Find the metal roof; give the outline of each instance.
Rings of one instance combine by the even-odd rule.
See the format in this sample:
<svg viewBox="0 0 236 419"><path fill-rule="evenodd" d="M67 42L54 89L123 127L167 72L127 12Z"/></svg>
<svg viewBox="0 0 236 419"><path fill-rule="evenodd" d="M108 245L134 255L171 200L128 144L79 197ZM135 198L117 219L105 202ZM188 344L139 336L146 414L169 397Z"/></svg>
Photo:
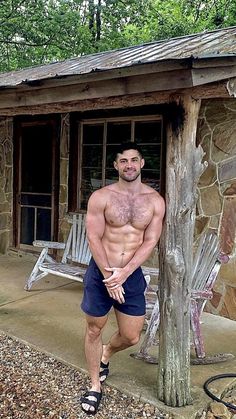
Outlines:
<svg viewBox="0 0 236 419"><path fill-rule="evenodd" d="M236 56L236 26L217 30L159 41L148 43L141 45L92 54L49 64L29 68L6 73L0 73L0 87L11 87L19 85L23 83L75 75L84 75L94 72L98 72L134 66L139 64L156 63L168 60L177 60L191 58L196 59L218 57L223 57Z"/></svg>

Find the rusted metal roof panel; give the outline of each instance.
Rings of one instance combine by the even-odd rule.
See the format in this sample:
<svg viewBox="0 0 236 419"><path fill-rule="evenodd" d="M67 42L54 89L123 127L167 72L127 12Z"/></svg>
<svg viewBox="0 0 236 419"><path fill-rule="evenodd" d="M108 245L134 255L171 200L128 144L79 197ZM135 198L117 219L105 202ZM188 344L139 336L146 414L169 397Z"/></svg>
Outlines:
<svg viewBox="0 0 236 419"><path fill-rule="evenodd" d="M168 60L176 60L192 58L196 59L218 57L236 56L236 26L228 28L196 34L160 41L104 52L79 57L63 61L29 68L12 72L4 73L0 73L0 87L13 87L24 83L76 75L84 75L94 72L98 72L134 66L139 64L156 63Z"/></svg>

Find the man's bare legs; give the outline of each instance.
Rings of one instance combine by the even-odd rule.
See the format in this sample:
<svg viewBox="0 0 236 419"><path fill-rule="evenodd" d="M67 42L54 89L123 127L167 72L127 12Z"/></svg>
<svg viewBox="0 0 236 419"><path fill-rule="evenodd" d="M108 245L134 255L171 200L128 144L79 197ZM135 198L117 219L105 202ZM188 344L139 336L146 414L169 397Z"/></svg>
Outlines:
<svg viewBox="0 0 236 419"><path fill-rule="evenodd" d="M90 391L101 392L101 385L99 375L101 358L103 349L101 333L107 321L108 316L98 317L94 317L86 315L87 327L85 337L85 354L87 362L89 372L91 380L91 386ZM93 411L95 409L84 402L82 405L85 410L89 411ZM88 398L91 400L96 400L92 396Z"/></svg>
<svg viewBox="0 0 236 419"><path fill-rule="evenodd" d="M101 359L104 364L108 363L110 358L113 354L117 352L125 349L138 343L139 341L141 332L143 327L145 316L132 316L124 314L117 310L115 310L116 317L118 326L118 331L112 336L107 344L103 346L102 357Z"/></svg>
<svg viewBox="0 0 236 419"><path fill-rule="evenodd" d="M118 326L118 330L114 334L106 345L102 345L102 338L101 333L107 321L107 316L99 317L94 317L86 315L87 327L85 338L85 353L91 380L91 391L101 392L101 384L99 375L101 359L104 364L108 363L111 356L117 352L125 349L138 343L143 326L145 316L130 316L115 310L116 317ZM83 402L83 408L88 411L94 410L93 408L87 404ZM95 399L90 396L91 401Z"/></svg>

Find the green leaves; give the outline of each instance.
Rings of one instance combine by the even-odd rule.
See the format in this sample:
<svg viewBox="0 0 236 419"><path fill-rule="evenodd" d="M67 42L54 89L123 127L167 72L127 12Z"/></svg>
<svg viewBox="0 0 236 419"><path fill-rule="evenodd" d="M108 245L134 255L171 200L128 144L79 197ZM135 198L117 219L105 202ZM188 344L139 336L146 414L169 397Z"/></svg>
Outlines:
<svg viewBox="0 0 236 419"><path fill-rule="evenodd" d="M0 15L0 71L7 71L68 58L90 53L124 47L151 41L184 35L205 30L228 26L236 24L236 5L234 0L210 0L206 1L196 0L88 0L1 0Z"/></svg>

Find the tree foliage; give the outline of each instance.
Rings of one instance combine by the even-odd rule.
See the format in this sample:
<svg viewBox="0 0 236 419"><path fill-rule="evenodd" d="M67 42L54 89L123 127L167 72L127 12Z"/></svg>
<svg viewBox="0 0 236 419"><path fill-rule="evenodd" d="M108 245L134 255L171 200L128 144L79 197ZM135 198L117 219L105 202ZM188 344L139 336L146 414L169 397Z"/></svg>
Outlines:
<svg viewBox="0 0 236 419"><path fill-rule="evenodd" d="M236 4L234 0L96 0L1 0L0 9L0 71L6 71L64 59L90 53L118 48L156 40L179 36L234 25L236 21Z"/></svg>

